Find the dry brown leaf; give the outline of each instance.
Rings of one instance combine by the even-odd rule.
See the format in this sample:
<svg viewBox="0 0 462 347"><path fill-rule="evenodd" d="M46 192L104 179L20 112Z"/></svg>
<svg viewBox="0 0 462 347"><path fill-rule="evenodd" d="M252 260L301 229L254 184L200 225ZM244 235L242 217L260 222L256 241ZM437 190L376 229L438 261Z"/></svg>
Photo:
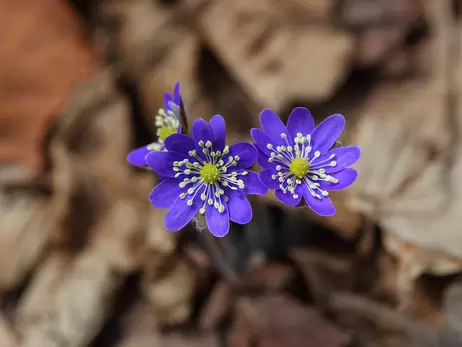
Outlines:
<svg viewBox="0 0 462 347"><path fill-rule="evenodd" d="M0 317L0 340L2 347L15 347L19 346L18 340L12 328L5 318L1 316Z"/></svg>
<svg viewBox="0 0 462 347"><path fill-rule="evenodd" d="M124 338L122 342L116 346L119 347L163 347L162 342L163 344L162 338L156 333L146 333L144 334L140 334L136 336L131 336L127 338Z"/></svg>
<svg viewBox="0 0 462 347"><path fill-rule="evenodd" d="M193 269L183 260L175 255L170 256L159 268L159 263L158 254L154 253L152 256L153 267L149 259L146 265L143 281L143 290L154 310L157 322L160 326L183 323L189 317L191 306L191 300L195 286L195 281L196 275Z"/></svg>
<svg viewBox="0 0 462 347"><path fill-rule="evenodd" d="M289 8L293 11L300 11L303 15L312 17L326 21L332 17L334 11L334 7L336 4L334 0L326 0L322 1L314 0L290 0L286 2L281 0L281 5L285 6Z"/></svg>
<svg viewBox="0 0 462 347"><path fill-rule="evenodd" d="M127 323L126 328L127 328L122 341L116 346L121 347L208 347L219 347L218 341L214 335L208 334L191 335L182 333L163 334L158 331L156 323L156 317L147 303L143 301L136 303L129 313L124 319Z"/></svg>
<svg viewBox="0 0 462 347"><path fill-rule="evenodd" d="M346 345L351 338L345 333L339 330L321 316L318 312L311 308L303 306L283 296L277 295L255 299L240 299L238 303L238 314L244 317L237 320L238 324L234 327L230 342L231 346L242 347L251 346L251 341L258 341L260 346L269 347L312 347L340 347ZM247 330L246 338L239 337L239 329Z"/></svg>
<svg viewBox="0 0 462 347"><path fill-rule="evenodd" d="M162 261L162 262L173 253L176 251L176 242L178 234L167 230L164 223L164 218L168 210L166 209L153 208L152 206L149 206L149 211L147 217L146 227L147 231L147 246L151 252L158 254Z"/></svg>
<svg viewBox="0 0 462 347"><path fill-rule="evenodd" d="M305 281L310 289L316 303L321 305L325 300L327 295L333 288L346 290L352 287L354 273L353 262L348 257L329 254L315 250L305 249L296 249L290 252L290 257L298 266Z"/></svg>
<svg viewBox="0 0 462 347"><path fill-rule="evenodd" d="M0 290L7 290L19 284L29 272L35 267L51 236L57 225L56 215L53 208L47 198L38 194L23 192L7 192L0 189L0 218L1 222L0 233Z"/></svg>
<svg viewBox="0 0 462 347"><path fill-rule="evenodd" d="M199 92L197 82L196 73L199 44L199 37L193 33L189 33L183 29L178 29L174 27L168 27L155 34L166 38L171 47L165 47L160 49L167 51L164 59L160 61L154 66L149 66L143 74L138 79L142 101L146 109L149 123L154 126L153 118L159 107L163 107L163 97L165 92L172 93L174 84L179 80L181 87L181 96L187 108L188 113L197 114L195 103L190 102L197 98ZM200 114L195 116L204 116Z"/></svg>
<svg viewBox="0 0 462 347"><path fill-rule="evenodd" d="M146 240L145 245L148 251L148 257L145 262L143 284L143 290L151 305L158 324L162 326L172 324L181 323L189 316L191 299L195 286L196 272L185 261L176 254L177 238L178 234L167 230L164 225L164 216L168 210L153 208L147 201L147 194L146 197L146 204L150 206L146 214Z"/></svg>
<svg viewBox="0 0 462 347"><path fill-rule="evenodd" d="M358 37L357 49L355 58L357 64L366 67L370 67L382 63L383 59L387 57L387 54L391 54L395 50L404 42L408 33L409 29L407 25L403 26L397 26L381 28L373 28L362 33Z"/></svg>
<svg viewBox="0 0 462 347"><path fill-rule="evenodd" d="M339 16L338 21L350 28L356 28L357 36L357 42L355 55L356 63L362 66L371 66L381 64L390 59L394 59L399 48L403 46L409 33L418 22L422 20L423 12L422 0L388 0L384 1L380 0L373 1L361 0L345 0L342 4L342 8L339 12Z"/></svg>
<svg viewBox="0 0 462 347"><path fill-rule="evenodd" d="M53 164L52 180L54 190L53 203L56 209L60 209L63 226L56 237L58 243L73 243L77 240L86 241L89 229L117 199L139 199L141 195L138 181L131 181L131 171L126 159L130 146L130 130L128 102L116 92L110 69L102 69L96 72L93 80L76 91L57 123L56 134L51 142L51 156Z"/></svg>
<svg viewBox="0 0 462 347"><path fill-rule="evenodd" d="M294 275L293 271L290 267L277 264L267 264L263 266L258 266L250 271L247 275L246 282L249 286L257 288L267 293L275 293L283 291L286 285L293 279Z"/></svg>
<svg viewBox="0 0 462 347"><path fill-rule="evenodd" d="M60 347L64 346L75 347L86 346L97 333L101 327L110 306L112 297L120 282L120 277L115 274L112 268L98 252L93 250L88 250L78 256L61 284L56 290L47 305L35 321L28 324L22 332L23 340L22 347Z"/></svg>
<svg viewBox="0 0 462 347"><path fill-rule="evenodd" d="M331 96L348 73L350 59L353 49L353 40L348 34L336 31L328 27L293 27L289 20L281 26L263 15L253 15L235 10L229 1L216 1L209 5L200 16L198 20L202 35L219 58L226 66L245 92L258 104L279 111L284 104L293 99L325 100Z"/></svg>
<svg viewBox="0 0 462 347"><path fill-rule="evenodd" d="M50 300L53 294L61 283L70 267L71 255L63 252L55 251L49 254L35 274L22 297L18 311L18 325L20 330L27 329L28 324L33 324L36 319L40 319L40 315L45 311Z"/></svg>
<svg viewBox="0 0 462 347"><path fill-rule="evenodd" d="M161 346L162 338L158 330L155 317L153 312L144 298L138 300L132 305L127 313L123 316L121 329L123 332L123 338L117 346L120 347L145 347Z"/></svg>
<svg viewBox="0 0 462 347"><path fill-rule="evenodd" d="M30 290L48 291L49 298L44 306L33 306L33 317L23 325L24 346L40 347L85 346L99 331L108 313L112 298L119 286L124 275L136 269L146 254L144 244L145 230L142 226L144 210L149 204L144 180L131 182L131 170L125 159L129 149L129 116L127 101L117 93L110 71L102 69L95 74L93 80L84 88L78 90L56 125L56 134L52 140L53 182L54 191L53 202L63 213L56 246L69 247L73 250L84 249L69 266L64 277L56 287L45 285L39 277ZM147 200L141 202L141 196Z"/></svg>
<svg viewBox="0 0 462 347"><path fill-rule="evenodd" d="M176 334L170 334L163 337L163 343L159 346L164 347L219 347L220 345L218 338L212 334L204 334L188 336L184 335Z"/></svg>
<svg viewBox="0 0 462 347"><path fill-rule="evenodd" d="M258 0L254 1L236 0L228 2L230 3L228 4L241 13L266 15L281 18L281 16L286 19L291 16L293 18L297 16L303 17L305 22L309 23L315 20L320 21L326 21L333 15L334 1L332 0L326 0L322 1L312 0Z"/></svg>
<svg viewBox="0 0 462 347"><path fill-rule="evenodd" d="M360 173L357 182L347 191L351 193L352 204L357 210L378 216L394 213L407 214L411 211L420 212L437 212L445 201L444 173L446 170L441 152L448 146L451 136L439 136L448 132L447 119L443 114L442 97L432 82L412 81L400 84L392 83L376 91L364 108L358 121L358 125L351 141L363 149L362 156L356 167Z"/></svg>
<svg viewBox="0 0 462 347"><path fill-rule="evenodd" d="M215 286L212 292L209 296L207 301L201 311L199 322L201 330L206 330L210 331L217 328L219 324L230 308L231 303L233 299L232 292L229 286L224 282L220 280Z"/></svg>
<svg viewBox="0 0 462 347"><path fill-rule="evenodd" d="M122 24L118 31L108 33L114 37L115 45L114 49L117 53L117 64L126 71L128 76L139 88L142 105L149 124L154 128L154 116L157 112L159 107L163 107L163 96L165 92L172 92L174 85L177 81L181 82L182 97L188 108L188 113L199 114L199 116L210 109L205 101L200 102L200 93L197 83L196 73L199 49L199 38L194 32L179 24L178 17L186 17L190 20L197 8L205 1L199 0L188 1L187 5L180 8L168 8L156 2L145 0L137 0L130 2L118 0L104 3L100 11L104 18L118 21Z"/></svg>
<svg viewBox="0 0 462 347"><path fill-rule="evenodd" d="M59 114L59 109L68 97L72 87L88 76L92 66L92 54L82 39L82 29L75 15L64 1L60 0L32 1L2 0L0 4L0 20L2 32L7 33L0 41L0 125L1 131L0 142L0 160L7 164L19 165L39 175L43 167L42 148L44 137L50 124Z"/></svg>
<svg viewBox="0 0 462 347"><path fill-rule="evenodd" d="M456 163L451 168L446 158L452 154L449 145L453 139L453 132L448 126L448 118L444 112L443 99L437 84L432 81L410 81L402 84L391 84L378 92L365 107L352 141L363 149L362 157L356 166L359 172L358 180L348 191L348 204L353 210L362 212L378 222L386 231L384 236L385 248L398 257L397 290L404 306L409 304L413 288L413 281L423 272L443 274L461 269L462 247L458 229L459 189L456 184L462 168L461 161L456 153ZM448 182L454 183L449 190Z"/></svg>
<svg viewBox="0 0 462 347"><path fill-rule="evenodd" d="M415 20L417 16L423 14L423 5L426 1L418 0L344 0L341 13L342 20L350 26L361 27L376 26L382 23L391 23L395 24L407 22Z"/></svg>
<svg viewBox="0 0 462 347"><path fill-rule="evenodd" d="M139 268L147 256L147 249L145 241L145 231L142 218L143 208L147 205L137 201L126 199L119 197L113 204L108 212L95 228L95 237L92 241L92 246L114 269L124 273L129 273Z"/></svg>

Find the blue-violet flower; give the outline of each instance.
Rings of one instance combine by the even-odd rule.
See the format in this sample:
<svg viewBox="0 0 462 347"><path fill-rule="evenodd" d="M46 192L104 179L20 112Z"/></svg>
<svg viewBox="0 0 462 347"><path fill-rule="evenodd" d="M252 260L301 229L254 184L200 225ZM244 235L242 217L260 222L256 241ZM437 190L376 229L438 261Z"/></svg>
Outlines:
<svg viewBox="0 0 462 347"><path fill-rule="evenodd" d="M164 145L165 140L169 135L181 132L180 111L181 98L180 93L180 85L178 81L174 88L173 96L168 93L164 93L164 108L160 108L155 118L155 124L157 128L157 141L147 145L137 148L130 152L127 158L130 164L143 167L147 166L146 157L147 154L152 151L163 151L165 146Z"/></svg>
<svg viewBox="0 0 462 347"><path fill-rule="evenodd" d="M256 143L259 155L258 162L264 169L259 175L261 180L268 188L273 189L278 200L290 206L295 206L299 205L303 196L307 204L313 211L322 216L331 216L335 214L335 208L330 200L328 191L341 190L351 185L356 179L358 174L356 170L347 167L355 163L360 158L360 149L356 146L345 146L332 149L345 126L345 120L342 115L336 114L327 118L316 127L312 116L308 109L301 107L297 107L291 112L286 127L279 117L271 110L265 109L260 113L260 120L263 130L257 129L252 129L251 134Z"/></svg>
<svg viewBox="0 0 462 347"><path fill-rule="evenodd" d="M256 173L245 169L253 165L257 159L257 150L252 144L245 142L235 143L229 147L225 145L226 132L224 119L219 114L211 119L209 124L203 119L196 119L192 126L192 137L182 134L172 134L165 141L166 152L150 152L146 157L148 165L160 175L167 177L155 187L151 193L150 198L152 205L161 208L170 208L165 217L165 226L172 231L177 231L181 229L199 214L205 214L205 218L208 228L212 234L218 237L223 237L228 233L230 221L240 224L247 224L252 219L252 210L245 194L266 194L267 189L262 183Z"/></svg>

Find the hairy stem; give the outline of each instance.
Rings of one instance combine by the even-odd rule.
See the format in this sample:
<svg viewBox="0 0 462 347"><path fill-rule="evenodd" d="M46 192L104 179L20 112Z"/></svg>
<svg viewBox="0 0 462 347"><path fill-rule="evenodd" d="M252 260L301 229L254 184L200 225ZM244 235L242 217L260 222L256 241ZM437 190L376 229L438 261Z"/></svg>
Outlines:
<svg viewBox="0 0 462 347"><path fill-rule="evenodd" d="M217 270L232 289L238 292L242 290L243 288L242 280L236 271L226 258L222 248L219 243L224 239L217 238L212 235L208 229L205 222L199 217L197 217L192 224L199 234L199 238L204 248L208 254L212 264Z"/></svg>

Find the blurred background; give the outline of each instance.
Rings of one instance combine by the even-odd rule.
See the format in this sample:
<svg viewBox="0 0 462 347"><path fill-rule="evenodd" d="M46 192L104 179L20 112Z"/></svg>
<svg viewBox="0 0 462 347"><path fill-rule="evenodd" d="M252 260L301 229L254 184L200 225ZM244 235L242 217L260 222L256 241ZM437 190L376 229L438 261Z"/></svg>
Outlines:
<svg viewBox="0 0 462 347"><path fill-rule="evenodd" d="M462 108L461 1L454 0L0 0L0 347L462 347L462 163ZM167 232L162 224L165 211L150 206L148 196L157 179L152 172L129 167L125 157L130 150L155 140L154 118L165 92L171 92L176 81L180 81L189 123L197 117L208 119L218 112L226 118L229 141L249 140L249 128L258 127L259 110L269 107L286 120L293 106L308 106L318 122L333 113L342 113L348 121L341 143L360 145L363 154L356 166L360 175L354 186L333 196L338 213L332 218L317 218L308 208L288 209L270 195L253 198L254 218L248 226L233 225L230 233L211 249L192 228L178 233Z"/></svg>

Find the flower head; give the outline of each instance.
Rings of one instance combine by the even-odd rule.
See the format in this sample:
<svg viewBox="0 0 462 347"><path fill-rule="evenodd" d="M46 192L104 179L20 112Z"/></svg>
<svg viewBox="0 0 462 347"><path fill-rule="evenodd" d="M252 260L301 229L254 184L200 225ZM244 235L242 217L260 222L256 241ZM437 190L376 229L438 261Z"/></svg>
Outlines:
<svg viewBox="0 0 462 347"><path fill-rule="evenodd" d="M356 146L346 146L333 149L332 148L344 128L345 120L340 114L330 116L316 127L310 112L305 108L297 107L291 113L286 127L278 116L270 110L266 109L261 112L260 119L263 130L252 128L251 133L256 143L259 154L258 162L264 169L259 175L262 182L269 188L275 190L276 197L282 202L290 206L296 206L300 204L302 196L313 211L322 216L330 216L335 214L335 208L328 196L328 191L341 190L351 185L357 177L357 171L348 167L356 162L360 156L360 149Z"/></svg>
<svg viewBox="0 0 462 347"><path fill-rule="evenodd" d="M165 147L164 144L165 140L169 135L181 132L180 111L181 98L180 93L180 85L179 82L175 84L173 95L166 93L164 95L164 108L160 108L155 118L155 124L157 128L157 141L147 145L138 148L130 152L127 158L130 164L137 166L147 166L146 157L147 154L152 151L163 151Z"/></svg>
<svg viewBox="0 0 462 347"><path fill-rule="evenodd" d="M218 237L222 237L228 233L230 220L239 224L246 224L252 219L252 210L245 194L265 194L268 190L261 182L257 174L246 169L253 165L257 159L257 151L252 144L245 142L235 143L229 147L225 145L225 120L219 115L215 115L208 124L202 119L195 120L192 126L192 137L182 134L173 134L165 140L166 152L151 152L146 157L148 165L160 175L167 177L152 190L150 200L153 205L160 208L170 208L165 217L165 226L172 231L178 231L191 221L198 214L205 214L205 218L208 228L212 234Z"/></svg>

